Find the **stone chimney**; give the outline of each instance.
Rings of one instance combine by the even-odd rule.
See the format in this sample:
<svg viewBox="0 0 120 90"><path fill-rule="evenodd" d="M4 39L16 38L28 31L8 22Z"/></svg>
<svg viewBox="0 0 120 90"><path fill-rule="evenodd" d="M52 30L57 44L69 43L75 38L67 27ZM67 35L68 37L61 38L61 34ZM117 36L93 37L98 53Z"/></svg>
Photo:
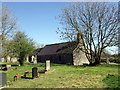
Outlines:
<svg viewBox="0 0 120 90"><path fill-rule="evenodd" d="M77 36L77 41L78 43L82 43L82 39L81 36L82 32L80 31L78 31Z"/></svg>
<svg viewBox="0 0 120 90"><path fill-rule="evenodd" d="M77 36L77 43L79 43L80 39L79 41L79 36L80 36L78 31Z"/></svg>
<svg viewBox="0 0 120 90"><path fill-rule="evenodd" d="M77 43L81 46L83 46L82 41L82 37L81 36L83 35L81 31L78 31L77 36Z"/></svg>

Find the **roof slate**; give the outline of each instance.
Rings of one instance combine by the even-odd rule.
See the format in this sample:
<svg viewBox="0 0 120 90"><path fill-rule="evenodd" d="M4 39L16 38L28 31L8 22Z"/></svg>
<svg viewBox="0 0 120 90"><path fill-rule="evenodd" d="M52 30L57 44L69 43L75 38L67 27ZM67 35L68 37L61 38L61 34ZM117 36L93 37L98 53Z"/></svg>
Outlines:
<svg viewBox="0 0 120 90"><path fill-rule="evenodd" d="M75 48L77 45L77 43L75 42L66 42L64 43L53 44L47 45L43 48L39 50L41 51L36 55L42 56L40 55L48 55L59 54L68 53L72 53Z"/></svg>

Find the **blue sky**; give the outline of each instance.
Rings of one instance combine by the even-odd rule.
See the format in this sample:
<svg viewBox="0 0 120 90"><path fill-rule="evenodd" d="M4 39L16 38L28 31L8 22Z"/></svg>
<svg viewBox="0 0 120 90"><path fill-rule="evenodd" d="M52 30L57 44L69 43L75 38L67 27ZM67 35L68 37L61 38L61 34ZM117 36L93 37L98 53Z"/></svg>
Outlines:
<svg viewBox="0 0 120 90"><path fill-rule="evenodd" d="M28 36L34 40L35 42L43 44L50 44L63 42L64 41L60 40L59 36L56 32L57 28L60 27L59 21L54 17L58 17L59 14L61 14L61 9L65 7L68 3L62 2L5 2L2 4L5 4L12 10L15 17L17 17L18 25L18 29L25 32ZM118 48L114 47L113 46L113 51L108 51L111 53L115 53Z"/></svg>
<svg viewBox="0 0 120 90"><path fill-rule="evenodd" d="M17 18L18 24L18 28L22 31L24 31L31 39L32 37L34 41L39 43L48 44L49 44L62 42L64 42L59 39L59 35L56 32L57 28L60 26L59 23L58 19L55 18L60 14L61 10L61 9L67 4L63 2L59 3L55 2L57 3L49 2L33 2L35 3L31 2L8 2L10 3L5 3L8 7L12 9L13 13Z"/></svg>

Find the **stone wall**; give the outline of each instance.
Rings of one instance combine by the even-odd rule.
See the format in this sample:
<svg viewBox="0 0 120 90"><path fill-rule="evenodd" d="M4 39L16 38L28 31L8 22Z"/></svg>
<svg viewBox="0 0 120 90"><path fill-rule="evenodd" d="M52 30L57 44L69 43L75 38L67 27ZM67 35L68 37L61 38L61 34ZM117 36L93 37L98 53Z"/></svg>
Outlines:
<svg viewBox="0 0 120 90"><path fill-rule="evenodd" d="M50 63L63 64L73 64L73 58L72 54L57 54L55 55L51 55L39 56L37 57L37 61L40 62L45 63L46 60L50 60L52 62Z"/></svg>
<svg viewBox="0 0 120 90"><path fill-rule="evenodd" d="M87 58L86 57L85 53L80 50L81 49L84 47L80 48L80 45L78 45L73 52L73 64L76 65L83 65L85 63L89 64L89 62Z"/></svg>

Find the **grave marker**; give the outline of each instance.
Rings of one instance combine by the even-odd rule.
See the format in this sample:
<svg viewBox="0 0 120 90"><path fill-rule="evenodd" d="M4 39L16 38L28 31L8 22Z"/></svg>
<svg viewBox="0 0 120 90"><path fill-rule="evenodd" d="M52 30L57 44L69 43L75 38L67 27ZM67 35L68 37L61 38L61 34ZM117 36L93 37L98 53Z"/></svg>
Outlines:
<svg viewBox="0 0 120 90"><path fill-rule="evenodd" d="M26 57L26 62L29 62L29 56Z"/></svg>
<svg viewBox="0 0 120 90"><path fill-rule="evenodd" d="M37 64L37 57L34 57L34 59L33 63L36 64Z"/></svg>
<svg viewBox="0 0 120 90"><path fill-rule="evenodd" d="M107 57L106 63L109 64L110 62L108 58Z"/></svg>
<svg viewBox="0 0 120 90"><path fill-rule="evenodd" d="M35 61L34 60L34 56L32 56L31 59L32 59L31 62Z"/></svg>
<svg viewBox="0 0 120 90"><path fill-rule="evenodd" d="M6 69L9 70L10 70L11 66L12 65L6 65Z"/></svg>
<svg viewBox="0 0 120 90"><path fill-rule="evenodd" d="M46 63L45 68L47 71L50 70L50 60L46 60Z"/></svg>
<svg viewBox="0 0 120 90"><path fill-rule="evenodd" d="M32 77L33 79L38 77L38 71L37 67L33 67L32 70Z"/></svg>
<svg viewBox="0 0 120 90"><path fill-rule="evenodd" d="M6 73L0 73L0 87L3 86L7 85L6 84Z"/></svg>

